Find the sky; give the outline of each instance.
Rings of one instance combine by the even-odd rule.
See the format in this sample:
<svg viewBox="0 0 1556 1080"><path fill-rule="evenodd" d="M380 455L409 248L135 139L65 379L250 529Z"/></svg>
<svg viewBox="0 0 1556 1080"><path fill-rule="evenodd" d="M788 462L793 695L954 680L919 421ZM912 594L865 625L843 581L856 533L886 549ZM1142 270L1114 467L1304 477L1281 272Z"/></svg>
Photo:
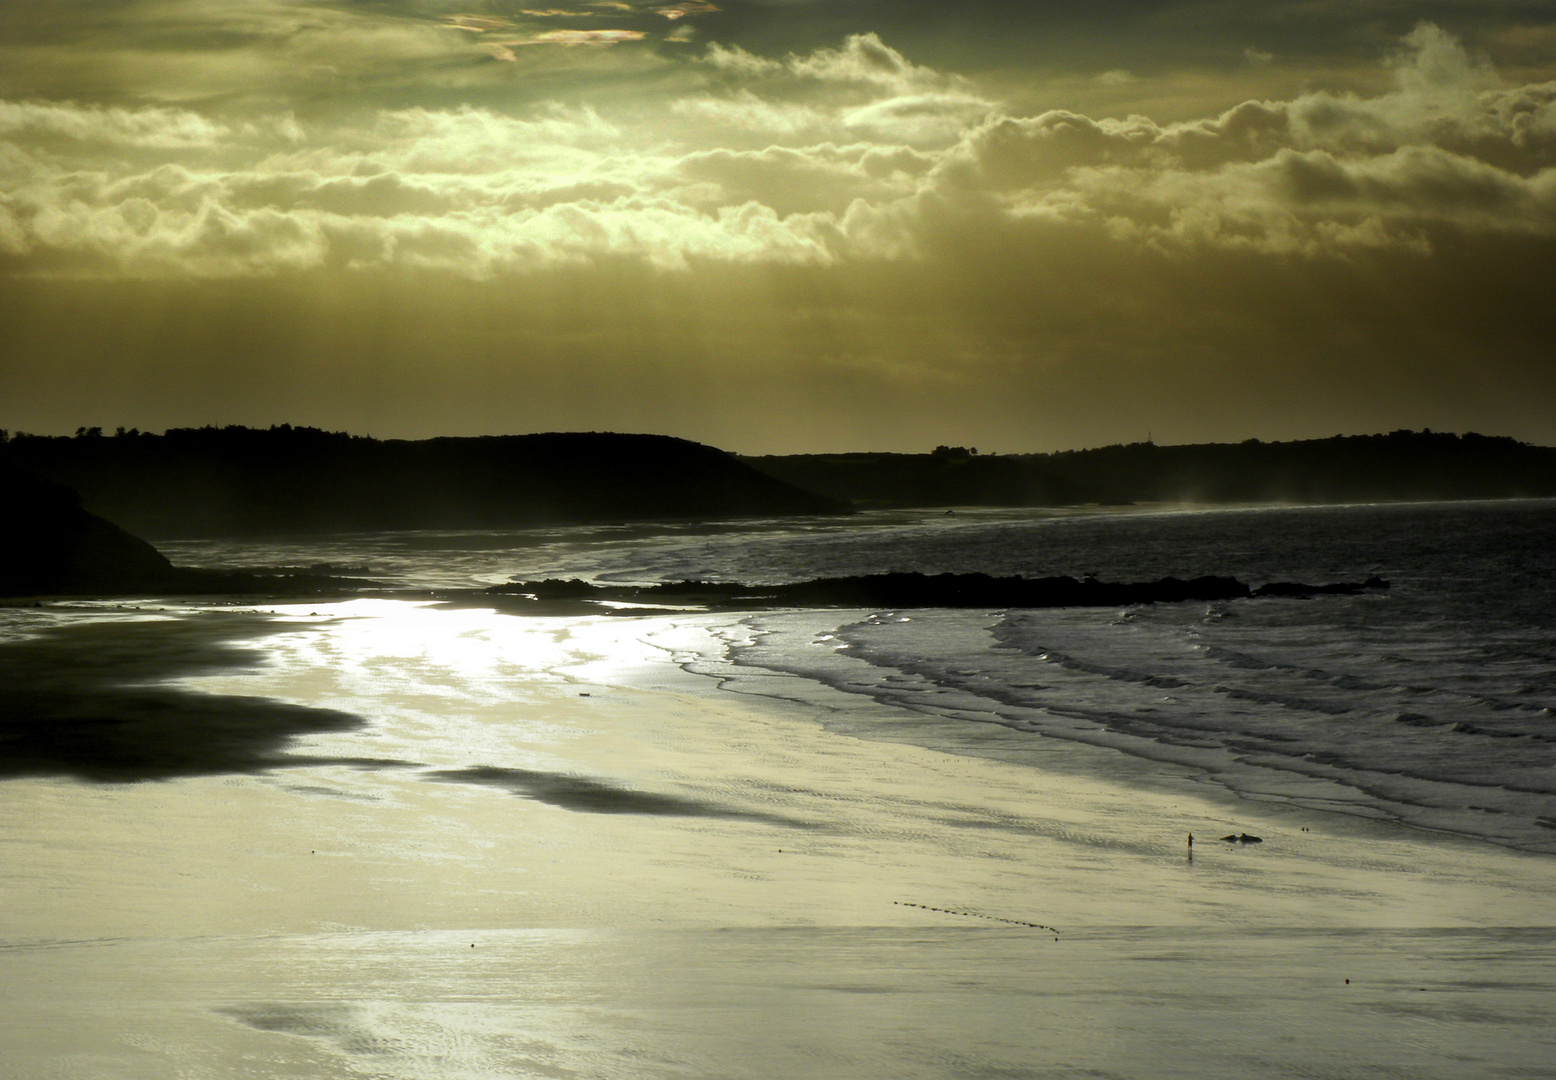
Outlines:
<svg viewBox="0 0 1556 1080"><path fill-rule="evenodd" d="M290 423L392 439L570 430L661 432L744 453L924 451L942 443L1012 454L1135 442L1267 441L1426 428L1556 442L1556 0L1098 0L1085 4L1020 0L330 0L0 0L0 428L32 432Z"/></svg>

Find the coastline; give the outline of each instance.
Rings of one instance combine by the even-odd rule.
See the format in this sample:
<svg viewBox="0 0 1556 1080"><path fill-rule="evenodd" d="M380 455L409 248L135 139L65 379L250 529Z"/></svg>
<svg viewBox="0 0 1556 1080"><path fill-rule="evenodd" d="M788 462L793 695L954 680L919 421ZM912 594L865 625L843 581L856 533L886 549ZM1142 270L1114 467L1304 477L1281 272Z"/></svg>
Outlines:
<svg viewBox="0 0 1556 1080"><path fill-rule="evenodd" d="M1047 745L1021 764L837 732L808 704L720 690L718 680L681 669L715 617L519 618L473 609L361 600L280 608L257 638L264 664L155 681L164 691L267 701L356 717L362 724L304 734L263 770L117 785L31 777L0 784L6 830L3 1037L20 1079L239 1075L246 1054L264 1059L270 1076L943 1077L972 1075L1307 1076L1336 1068L1454 1079L1549 1066L1556 1044L1542 1019L1556 1002L1556 933L1546 913L1551 860L1371 822L1235 800L1169 771L1099 773L1098 749ZM167 612L216 646L253 616ZM1213 837L1240 830L1265 837L1262 845L1221 845Z"/></svg>

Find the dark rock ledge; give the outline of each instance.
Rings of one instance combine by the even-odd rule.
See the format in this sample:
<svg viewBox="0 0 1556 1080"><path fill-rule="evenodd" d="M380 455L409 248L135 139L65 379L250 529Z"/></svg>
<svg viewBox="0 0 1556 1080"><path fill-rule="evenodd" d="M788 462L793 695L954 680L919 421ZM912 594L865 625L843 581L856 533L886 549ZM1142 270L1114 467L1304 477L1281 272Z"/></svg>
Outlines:
<svg viewBox="0 0 1556 1080"><path fill-rule="evenodd" d="M520 598L551 607L568 604L640 605L734 609L776 607L941 608L1028 608L1114 606L1191 601L1216 601L1262 597L1307 597L1323 595L1351 595L1388 588L1387 582L1375 577L1363 581L1312 585L1282 581L1254 589L1233 577L1205 576L1187 580L1170 577L1142 583L1109 583L1097 579L996 577L978 573L954 574L887 573L872 575L826 578L776 585L682 581L648 586L598 585L575 579L552 579L516 582L488 588L488 595Z"/></svg>

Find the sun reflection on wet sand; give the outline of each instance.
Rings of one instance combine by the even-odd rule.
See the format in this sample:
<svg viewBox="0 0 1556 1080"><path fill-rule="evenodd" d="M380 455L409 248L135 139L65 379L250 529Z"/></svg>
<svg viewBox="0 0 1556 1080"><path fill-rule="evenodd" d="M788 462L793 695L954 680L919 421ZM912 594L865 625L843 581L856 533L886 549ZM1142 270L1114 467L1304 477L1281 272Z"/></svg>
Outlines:
<svg viewBox="0 0 1556 1080"><path fill-rule="evenodd" d="M236 659L176 671L147 660L156 688L216 715L242 702L267 704L282 743L258 765L147 782L82 783L37 774L0 784L6 899L0 958L0 1037L25 1080L241 1075L258 1061L274 1077L614 1077L849 1078L1098 1073L1128 1078L1286 1076L1371 1067L1448 1080L1548 1063L1556 1045L1541 1018L1556 999L1556 934L1511 928L1486 914L1542 911L1547 863L1469 844L1427 842L1360 822L1337 834L1309 815L1211 799L1188 783L1155 790L896 742L848 737L816 722L825 694L806 704L729 693L676 665L740 629L720 616L531 618L409 601L357 600L173 617L185 656ZM1183 836L1242 830L1267 838L1260 846L1183 854ZM890 726L892 712L838 694L835 705ZM351 718L337 729L298 722L316 714Z"/></svg>

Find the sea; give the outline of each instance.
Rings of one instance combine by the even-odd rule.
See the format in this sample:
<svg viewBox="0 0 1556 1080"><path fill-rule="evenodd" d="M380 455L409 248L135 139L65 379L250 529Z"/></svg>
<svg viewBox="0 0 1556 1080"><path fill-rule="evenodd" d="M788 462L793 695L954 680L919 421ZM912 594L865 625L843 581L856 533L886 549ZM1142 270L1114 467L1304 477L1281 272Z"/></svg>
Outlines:
<svg viewBox="0 0 1556 1080"><path fill-rule="evenodd" d="M356 583L321 595L52 599L0 607L0 1076L22 1080L1215 1080L1462 1080L1556 1077L1556 927L1549 916L1556 838L1556 501L1407 505L891 510L832 517L160 543L180 566L327 571ZM1115 583L1229 574L1248 584L1389 581L1358 593L1067 609L560 607L486 590L545 577L620 584L689 580L777 583L888 571L1090 576Z"/></svg>
<svg viewBox="0 0 1556 1080"><path fill-rule="evenodd" d="M606 525L509 531L360 534L302 541L172 541L160 546L178 564L211 567L327 567L370 579L364 593L403 598L423 594L475 603L488 586L551 577L620 584L691 580L766 584L896 571L1086 577L1119 583L1229 574L1252 586L1281 581L1320 584L1382 577L1390 587L1356 594L1069 609L872 610L779 609L708 616L689 635L686 620L633 613L641 641L727 692L812 702L820 722L860 738L883 738L1050 767L1075 767L1192 779L1241 798L1383 821L1532 853L1556 854L1556 500L1216 508L1187 506L889 511L799 519ZM1049 753L1066 746L1091 748L1085 755Z"/></svg>

